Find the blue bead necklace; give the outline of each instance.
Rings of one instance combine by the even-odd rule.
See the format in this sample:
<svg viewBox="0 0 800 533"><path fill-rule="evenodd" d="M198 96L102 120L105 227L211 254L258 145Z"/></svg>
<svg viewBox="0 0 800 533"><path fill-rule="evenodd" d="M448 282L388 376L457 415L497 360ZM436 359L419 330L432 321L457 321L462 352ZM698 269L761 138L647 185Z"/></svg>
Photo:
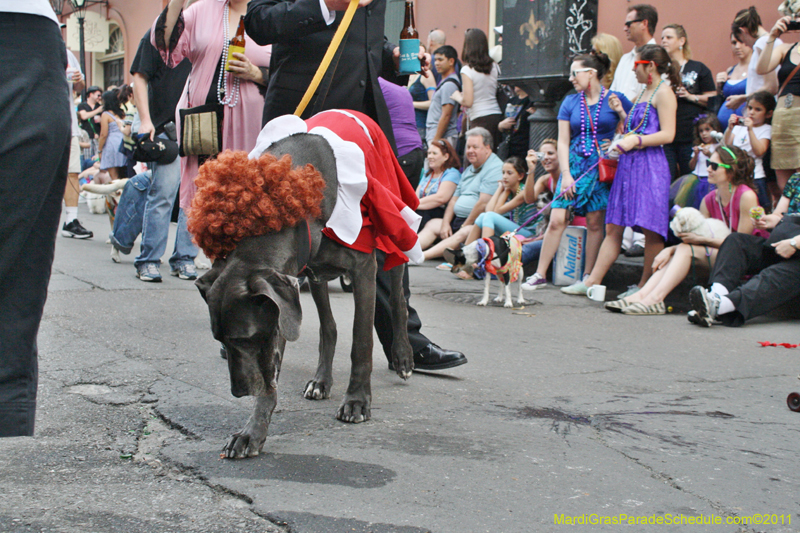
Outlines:
<svg viewBox="0 0 800 533"><path fill-rule="evenodd" d="M592 153L596 139L600 113L606 89L602 86L596 107L594 120L592 122L591 111L587 102L585 91L581 91L582 100L583 106L581 106L581 124L582 148L584 157L589 157ZM587 112L589 115L589 127L586 126L586 117Z"/></svg>
<svg viewBox="0 0 800 533"><path fill-rule="evenodd" d="M626 133L629 134L637 133L641 134L646 129L648 122L649 114L654 97L660 87L664 82L663 78L658 84L651 95L646 106L644 116L639 125L632 129L631 128L631 124L633 113L633 109L639 104L642 97L646 91L646 89L639 94L628 116L626 127Z"/></svg>

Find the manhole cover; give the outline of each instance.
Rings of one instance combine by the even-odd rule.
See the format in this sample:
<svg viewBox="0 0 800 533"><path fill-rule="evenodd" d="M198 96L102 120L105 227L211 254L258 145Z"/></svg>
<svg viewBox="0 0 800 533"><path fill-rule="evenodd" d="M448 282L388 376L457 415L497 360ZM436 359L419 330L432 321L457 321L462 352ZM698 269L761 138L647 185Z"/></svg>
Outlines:
<svg viewBox="0 0 800 533"><path fill-rule="evenodd" d="M455 303L464 304L476 305L478 301L482 298L483 292L479 291L472 292L466 291L445 291L431 294L434 299L442 300ZM490 297L489 304L490 307L502 307L504 303L500 302L499 303L492 301L496 295L496 292L492 292ZM542 302L526 299L525 307L529 307L538 305ZM512 301L515 308L519 307L516 301L516 291L512 291Z"/></svg>
<svg viewBox="0 0 800 533"><path fill-rule="evenodd" d="M68 391L69 393L85 395L86 396L98 396L112 393L113 392L111 388L105 385L91 384L81 384L70 387Z"/></svg>

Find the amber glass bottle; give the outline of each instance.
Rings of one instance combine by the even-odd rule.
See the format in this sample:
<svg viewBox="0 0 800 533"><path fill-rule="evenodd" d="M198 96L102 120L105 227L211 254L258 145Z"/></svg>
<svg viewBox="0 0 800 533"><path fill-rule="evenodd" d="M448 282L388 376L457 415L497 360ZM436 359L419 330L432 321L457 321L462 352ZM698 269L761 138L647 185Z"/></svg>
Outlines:
<svg viewBox="0 0 800 533"><path fill-rule="evenodd" d="M405 5L405 15L403 27L400 36L400 57L399 74L412 74L419 71L421 67L419 59L419 35L415 26L413 0L406 0Z"/></svg>
<svg viewBox="0 0 800 533"><path fill-rule="evenodd" d="M230 72L229 64L231 60L238 60L231 54L236 53L245 54L245 36L244 17L240 17L239 24L234 38L230 40L226 61L225 70Z"/></svg>

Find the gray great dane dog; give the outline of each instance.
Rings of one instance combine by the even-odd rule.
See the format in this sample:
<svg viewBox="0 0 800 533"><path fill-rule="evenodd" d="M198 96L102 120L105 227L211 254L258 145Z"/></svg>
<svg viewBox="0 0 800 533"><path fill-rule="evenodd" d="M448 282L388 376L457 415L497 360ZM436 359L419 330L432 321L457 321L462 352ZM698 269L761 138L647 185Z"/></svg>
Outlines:
<svg viewBox="0 0 800 533"><path fill-rule="evenodd" d="M332 365L337 337L336 324L331 310L327 282L346 273L352 279L355 304L350 381L335 418L345 422L358 423L370 419L373 334L377 267L375 253L365 253L348 248L323 235L322 231L337 201L337 174L334 153L327 141L320 136L300 133L275 142L267 151L280 158L284 154L291 155L293 168L311 163L322 175L326 184L319 218L282 231L243 239L225 259L217 259L210 271L195 282L208 305L213 336L223 344L227 351L232 394L237 397L250 395L256 398L254 411L243 429L232 435L221 454L227 458L243 458L258 455L264 446L271 417L277 402L277 384L286 341L298 340L302 315L297 276L300 271L308 277L320 320L319 360L315 376L305 386L304 397L311 400L327 399L330 395L333 384ZM402 288L403 264L391 270L391 298L393 338L392 357L394 367L401 378L408 379L413 371L412 351L407 334L407 309Z"/></svg>

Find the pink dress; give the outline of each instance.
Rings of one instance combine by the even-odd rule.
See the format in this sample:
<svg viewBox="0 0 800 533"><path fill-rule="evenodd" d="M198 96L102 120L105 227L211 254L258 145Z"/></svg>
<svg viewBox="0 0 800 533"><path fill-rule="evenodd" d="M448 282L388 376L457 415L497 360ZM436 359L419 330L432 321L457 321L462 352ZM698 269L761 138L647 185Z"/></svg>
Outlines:
<svg viewBox="0 0 800 533"><path fill-rule="evenodd" d="M182 96L176 110L176 123L180 139L180 118L177 110L204 105L222 54L224 41L224 8L228 0L200 0L182 12L183 29L171 54L156 41L157 29L161 16L155 21L151 30L151 42L160 52L167 66L174 68L186 57L192 64L192 69ZM250 151L255 145L261 127L264 99L256 83L241 80L239 100L235 107L224 106L222 149ZM180 208L188 209L196 192L194 181L198 174L198 159L195 155L181 158ZM272 46L259 46L246 34L245 56L257 67L269 67ZM228 87L232 87L232 74L226 73ZM175 27L174 34L180 31L180 20Z"/></svg>

